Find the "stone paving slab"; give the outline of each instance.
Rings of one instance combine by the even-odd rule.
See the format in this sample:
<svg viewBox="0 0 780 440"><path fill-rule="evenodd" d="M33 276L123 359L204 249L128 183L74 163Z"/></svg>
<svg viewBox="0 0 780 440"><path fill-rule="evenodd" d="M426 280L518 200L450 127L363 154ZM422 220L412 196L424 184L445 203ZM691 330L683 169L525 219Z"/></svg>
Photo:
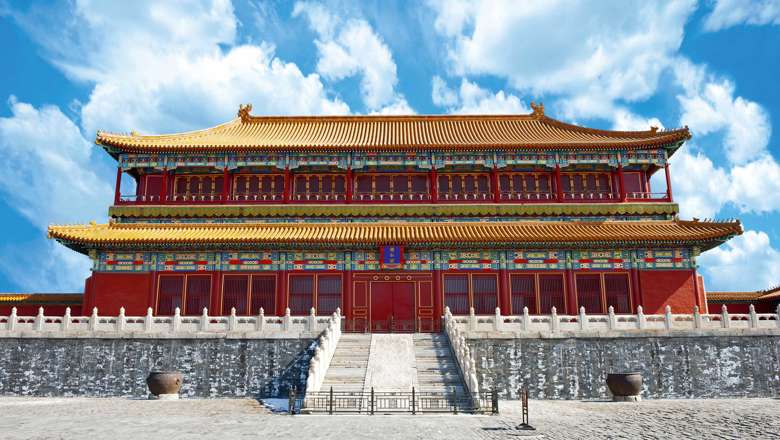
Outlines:
<svg viewBox="0 0 780 440"><path fill-rule="evenodd" d="M254 399L227 399L163 401L136 400L117 398L46 398L2 397L0 401L0 437L6 439L110 438L114 440L146 438L208 438L355 439L427 439L434 440L539 438L544 439L650 439L654 438L737 439L780 439L780 399L657 400L632 403L561 401L530 401L531 422L538 430L525 432L513 430L521 418L518 401L502 401L500 416L450 415L335 416L319 415L289 415L272 414Z"/></svg>

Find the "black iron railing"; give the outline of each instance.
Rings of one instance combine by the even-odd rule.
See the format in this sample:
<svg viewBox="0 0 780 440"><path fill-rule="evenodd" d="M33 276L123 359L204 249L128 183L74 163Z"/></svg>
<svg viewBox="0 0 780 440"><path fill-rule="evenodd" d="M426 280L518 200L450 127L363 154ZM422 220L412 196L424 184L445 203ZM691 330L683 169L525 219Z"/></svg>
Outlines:
<svg viewBox="0 0 780 440"><path fill-rule="evenodd" d="M420 392L414 388L409 392L382 392L376 391L372 388L369 392L357 391L335 391L331 389L327 391L308 393L304 396L295 396L291 394L290 401L290 407L293 412L299 411L314 413L341 414L364 414L368 415L383 414L460 413L481 413L498 414L498 395L496 391L481 393L475 396L467 393L447 392Z"/></svg>

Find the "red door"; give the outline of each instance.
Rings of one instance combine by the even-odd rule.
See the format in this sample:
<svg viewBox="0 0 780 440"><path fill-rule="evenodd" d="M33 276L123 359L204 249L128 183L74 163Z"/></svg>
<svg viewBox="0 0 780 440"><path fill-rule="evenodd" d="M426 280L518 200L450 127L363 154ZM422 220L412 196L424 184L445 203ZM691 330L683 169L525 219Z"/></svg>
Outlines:
<svg viewBox="0 0 780 440"><path fill-rule="evenodd" d="M415 332L414 299L414 282L371 282L371 332Z"/></svg>

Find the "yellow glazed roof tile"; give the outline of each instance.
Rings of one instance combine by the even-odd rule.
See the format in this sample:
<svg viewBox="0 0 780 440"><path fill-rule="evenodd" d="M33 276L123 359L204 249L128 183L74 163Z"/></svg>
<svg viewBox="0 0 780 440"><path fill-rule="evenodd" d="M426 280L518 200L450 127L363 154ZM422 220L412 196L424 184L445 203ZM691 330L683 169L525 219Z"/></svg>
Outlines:
<svg viewBox="0 0 780 440"><path fill-rule="evenodd" d="M272 150L296 151L327 150L414 150L459 149L463 150L545 148L643 148L669 144L690 139L688 128L660 131L654 128L646 131L613 131L593 129L565 123L548 117L536 106L533 114L524 115L332 116L250 116L248 106L240 109L238 118L215 127L192 132L158 135L116 134L99 131L95 143L131 152Z"/></svg>
<svg viewBox="0 0 780 440"><path fill-rule="evenodd" d="M546 222L542 221L460 222L283 223L193 224L116 223L93 225L49 226L49 236L58 240L83 246L96 246L132 244L166 245L187 243L204 244L256 243L301 245L310 244L354 244L493 243L545 243L650 241L655 242L685 241L716 242L741 233L740 222L663 221Z"/></svg>

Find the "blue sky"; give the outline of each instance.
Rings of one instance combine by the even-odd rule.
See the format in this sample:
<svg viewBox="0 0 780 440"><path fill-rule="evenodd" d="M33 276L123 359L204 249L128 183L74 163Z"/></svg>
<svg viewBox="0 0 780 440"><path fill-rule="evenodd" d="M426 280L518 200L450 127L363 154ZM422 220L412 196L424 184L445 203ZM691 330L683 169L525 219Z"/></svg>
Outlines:
<svg viewBox="0 0 780 440"><path fill-rule="evenodd" d="M112 199L115 163L93 143L96 129L122 132L159 133L203 128L232 119L240 103L252 102L255 114L438 113L528 113L530 100L544 101L547 114L562 120L600 128L645 130L650 124L670 128L688 125L695 137L672 158L673 189L683 218L741 218L746 233L698 258L708 289L759 289L780 283L780 151L778 134L772 129L780 124L780 0L581 1L327 1L317 2L141 1L125 2L86 0L58 2L0 0L0 45L3 54L0 75L0 234L0 291L80 291L90 266L87 258L48 241L44 230L50 224L104 221Z"/></svg>

